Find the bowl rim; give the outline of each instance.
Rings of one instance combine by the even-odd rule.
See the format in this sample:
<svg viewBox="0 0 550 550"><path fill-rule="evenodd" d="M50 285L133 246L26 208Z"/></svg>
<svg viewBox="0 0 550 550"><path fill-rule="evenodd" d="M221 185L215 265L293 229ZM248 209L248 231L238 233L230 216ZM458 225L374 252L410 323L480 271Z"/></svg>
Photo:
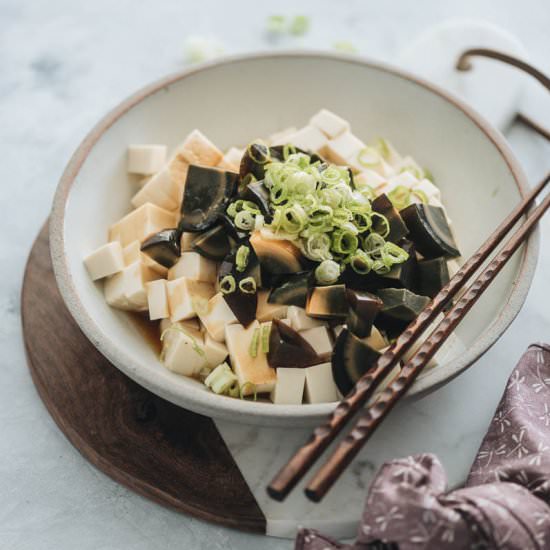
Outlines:
<svg viewBox="0 0 550 550"><path fill-rule="evenodd" d="M325 59L363 66L391 74L420 86L437 95L454 106L473 122L493 144L509 168L521 196L525 196L529 187L524 173L503 135L470 106L450 92L402 69L368 58L315 50L288 50L281 52L259 52L230 56L204 63L169 75L141 88L114 107L90 130L71 157L60 179L55 194L49 222L50 248L54 272L60 292L71 314L85 335L101 353L127 376L154 393L178 405L215 418L230 418L236 422L271 425L305 425L314 423L331 412L337 403L282 405L233 399L198 390L183 393L157 383L161 380L152 370L143 369L95 323L82 304L73 281L65 250L65 214L67 202L75 179L94 146L108 129L134 106L163 88L203 71L243 61L263 59ZM408 394L423 394L449 381L470 366L492 346L519 312L525 300L533 278L538 256L539 234L535 231L524 246L518 275L507 301L497 317L478 337L465 353L441 367L430 372L418 379Z"/></svg>

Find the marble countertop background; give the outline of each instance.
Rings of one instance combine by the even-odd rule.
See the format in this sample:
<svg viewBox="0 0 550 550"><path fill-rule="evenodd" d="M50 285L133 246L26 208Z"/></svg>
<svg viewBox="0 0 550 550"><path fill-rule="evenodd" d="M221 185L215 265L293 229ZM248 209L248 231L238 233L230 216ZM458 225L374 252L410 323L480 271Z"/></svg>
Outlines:
<svg viewBox="0 0 550 550"><path fill-rule="evenodd" d="M243 534L189 518L160 507L122 488L86 462L63 437L41 404L26 369L19 314L20 287L25 261L33 239L47 216L57 181L67 160L91 126L110 108L146 82L181 68L185 63L185 41L190 34L215 36L230 54L261 49L300 47L330 49L334 41L349 40L366 56L389 60L418 32L449 17L461 16L491 21L511 31L525 44L535 64L550 73L550 7L547 0L466 0L459 3L431 0L379 2L360 0L279 0L276 4L247 0L186 2L181 0L95 0L91 3L80 0L0 0L0 210L2 219L0 237L0 370L0 548L8 550L73 549L85 550L237 549L290 549L292 542ZM550 256L548 240L550 218L544 221L540 264L526 306L501 340L474 368L510 368L531 341L550 340L549 294ZM507 134L530 179L534 181L550 168L550 146L523 128L515 127ZM264 33L266 16L273 14L305 14L311 16L311 31L303 38L286 38L273 44ZM483 403L484 387L473 387L464 409L473 417L488 418L497 403ZM446 394L468 383L468 373L448 385ZM439 398L432 399L434 416L446 406ZM485 425L471 425L475 436L482 435Z"/></svg>

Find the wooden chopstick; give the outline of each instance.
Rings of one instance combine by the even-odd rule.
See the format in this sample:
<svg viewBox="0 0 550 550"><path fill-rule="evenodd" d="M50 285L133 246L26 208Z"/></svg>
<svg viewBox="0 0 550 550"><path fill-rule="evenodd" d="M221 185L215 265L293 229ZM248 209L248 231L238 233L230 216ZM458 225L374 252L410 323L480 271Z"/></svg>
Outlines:
<svg viewBox="0 0 550 550"><path fill-rule="evenodd" d="M528 209L531 203L542 191L550 179L550 173L518 205L497 228L489 238L461 268L450 281L400 336L394 345L380 357L374 369L363 376L351 391L334 410L325 423L316 428L307 443L302 446L278 473L267 488L269 495L276 500L283 500L299 481L357 411L367 402L381 382L385 379L404 354L411 349L415 342L430 325L445 306L463 287L469 278L478 270L494 249Z"/></svg>
<svg viewBox="0 0 550 550"><path fill-rule="evenodd" d="M466 315L503 268L550 206L550 194L548 194L541 203L529 216L520 228L511 236L503 247L468 288L465 293L450 310L386 389L383 390L377 400L361 413L353 429L339 444L333 453L313 477L305 490L306 495L313 501L320 501L388 414L412 385L417 377L444 342Z"/></svg>

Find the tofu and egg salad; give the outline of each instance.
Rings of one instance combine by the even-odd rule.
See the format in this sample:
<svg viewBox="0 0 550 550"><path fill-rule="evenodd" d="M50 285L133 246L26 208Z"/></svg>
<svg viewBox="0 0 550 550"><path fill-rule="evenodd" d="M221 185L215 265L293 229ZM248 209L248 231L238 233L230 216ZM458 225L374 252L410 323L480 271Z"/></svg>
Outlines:
<svg viewBox="0 0 550 550"><path fill-rule="evenodd" d="M130 202L135 209L109 228L109 242L84 259L92 280L104 279L105 300L114 308L147 313L150 320L158 323L162 343L161 362L170 371L201 380L212 392L238 398L268 393L273 403L290 404L331 402L347 392L449 279L459 253L439 192L430 175L409 156L401 156L388 140L381 139L368 146L352 133L348 122L324 108L302 129L290 128L263 141L257 140L243 150L232 147L224 154L198 130L192 131L167 162L165 147L156 145L129 146L128 172L145 176L142 186Z"/></svg>

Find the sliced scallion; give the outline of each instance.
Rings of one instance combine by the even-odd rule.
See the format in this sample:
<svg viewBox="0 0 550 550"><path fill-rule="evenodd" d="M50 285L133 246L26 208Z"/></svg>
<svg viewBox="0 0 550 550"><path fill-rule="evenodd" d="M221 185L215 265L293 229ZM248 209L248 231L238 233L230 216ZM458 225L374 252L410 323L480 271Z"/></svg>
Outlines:
<svg viewBox="0 0 550 550"><path fill-rule="evenodd" d="M336 262L332 260L323 260L315 270L315 277L318 284L323 285L330 285L336 283L340 275L340 265Z"/></svg>
<svg viewBox="0 0 550 550"><path fill-rule="evenodd" d="M246 277L239 281L238 285L240 290L244 293L250 294L254 294L256 291L256 280L251 275L250 277Z"/></svg>
<svg viewBox="0 0 550 550"><path fill-rule="evenodd" d="M229 294L233 293L236 289L236 281L234 276L229 274L223 277L219 284L220 290L222 294Z"/></svg>
<svg viewBox="0 0 550 550"><path fill-rule="evenodd" d="M241 245L237 250L235 259L236 267L237 271L242 272L245 270L248 264L250 253L250 248L245 245Z"/></svg>
<svg viewBox="0 0 550 550"><path fill-rule="evenodd" d="M249 347L249 355L254 358L257 357L260 335L260 329L256 328L253 332L252 338Z"/></svg>

